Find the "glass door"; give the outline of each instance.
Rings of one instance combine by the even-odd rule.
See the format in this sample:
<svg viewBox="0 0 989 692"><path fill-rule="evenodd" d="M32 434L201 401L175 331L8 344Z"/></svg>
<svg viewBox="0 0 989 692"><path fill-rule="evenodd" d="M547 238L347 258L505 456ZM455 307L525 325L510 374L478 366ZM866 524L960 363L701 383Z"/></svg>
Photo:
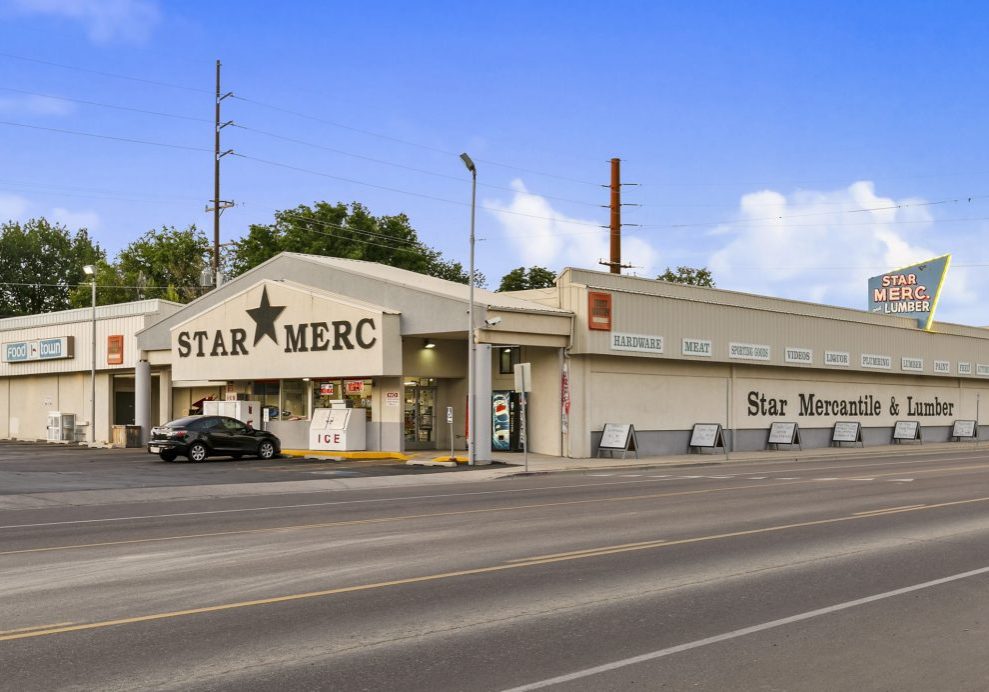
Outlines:
<svg viewBox="0 0 989 692"><path fill-rule="evenodd" d="M404 434L405 448L412 450L428 450L437 449L435 426L435 415L437 388L432 386L406 385L404 409Z"/></svg>

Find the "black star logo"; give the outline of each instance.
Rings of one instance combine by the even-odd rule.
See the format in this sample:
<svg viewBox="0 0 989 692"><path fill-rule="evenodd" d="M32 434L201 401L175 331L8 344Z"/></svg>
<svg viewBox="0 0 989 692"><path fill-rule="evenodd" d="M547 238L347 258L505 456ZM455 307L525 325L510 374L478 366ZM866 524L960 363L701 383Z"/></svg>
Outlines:
<svg viewBox="0 0 989 692"><path fill-rule="evenodd" d="M253 345L257 345L264 336L268 336L277 344L277 336L275 328L275 321L285 308L285 306L272 306L269 301L266 286L263 291L259 307L252 309L246 311L255 322L256 326Z"/></svg>

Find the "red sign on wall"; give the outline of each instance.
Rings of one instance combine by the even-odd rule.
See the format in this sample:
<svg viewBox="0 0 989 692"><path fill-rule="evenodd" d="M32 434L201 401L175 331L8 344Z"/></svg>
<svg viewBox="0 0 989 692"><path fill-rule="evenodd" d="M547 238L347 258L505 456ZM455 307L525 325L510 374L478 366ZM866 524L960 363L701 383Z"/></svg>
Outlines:
<svg viewBox="0 0 989 692"><path fill-rule="evenodd" d="M596 292L588 292L588 327L592 330L601 330L610 331L612 327L612 297L610 293Z"/></svg>
<svg viewBox="0 0 989 692"><path fill-rule="evenodd" d="M109 335L107 338L107 365L119 365L124 363L124 339L123 335Z"/></svg>

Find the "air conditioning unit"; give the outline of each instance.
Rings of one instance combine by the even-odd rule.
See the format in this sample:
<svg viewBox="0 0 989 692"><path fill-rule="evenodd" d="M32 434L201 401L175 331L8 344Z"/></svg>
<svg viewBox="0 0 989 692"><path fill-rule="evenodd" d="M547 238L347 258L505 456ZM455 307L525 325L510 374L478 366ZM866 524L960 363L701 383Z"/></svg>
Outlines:
<svg viewBox="0 0 989 692"><path fill-rule="evenodd" d="M76 440L75 427L76 418L75 414L53 411L48 413L47 434L47 441L55 443L73 442Z"/></svg>

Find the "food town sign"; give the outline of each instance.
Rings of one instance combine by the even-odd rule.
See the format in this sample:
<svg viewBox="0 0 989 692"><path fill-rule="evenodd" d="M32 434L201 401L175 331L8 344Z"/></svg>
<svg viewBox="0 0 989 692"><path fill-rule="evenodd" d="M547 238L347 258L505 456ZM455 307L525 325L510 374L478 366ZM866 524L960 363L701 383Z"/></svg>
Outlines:
<svg viewBox="0 0 989 692"><path fill-rule="evenodd" d="M182 380L251 379L339 375L372 375L399 374L400 344L397 314L287 282L266 282L247 289L172 329L173 377Z"/></svg>

